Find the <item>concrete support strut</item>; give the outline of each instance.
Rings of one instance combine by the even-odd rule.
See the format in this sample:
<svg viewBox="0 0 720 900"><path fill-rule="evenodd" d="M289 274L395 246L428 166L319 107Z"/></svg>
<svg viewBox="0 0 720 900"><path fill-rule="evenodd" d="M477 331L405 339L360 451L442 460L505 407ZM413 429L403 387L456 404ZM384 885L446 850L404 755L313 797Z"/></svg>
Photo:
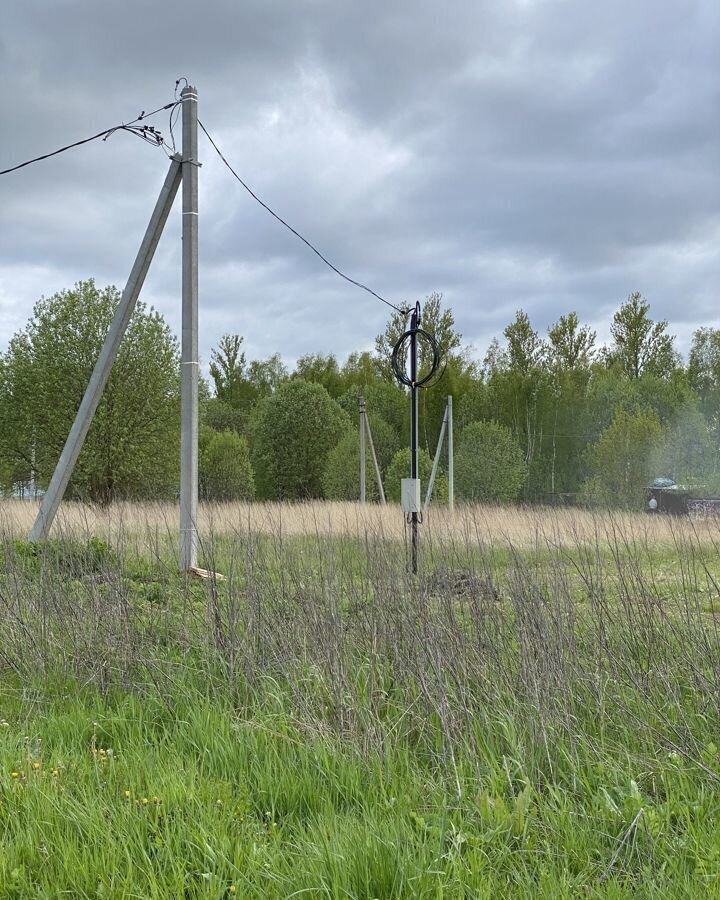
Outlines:
<svg viewBox="0 0 720 900"><path fill-rule="evenodd" d="M360 503L366 503L366 409L364 396L360 393L359 398L359 436L360 458L360 468L359 472L360 484Z"/></svg>
<svg viewBox="0 0 720 900"><path fill-rule="evenodd" d="M439 464L442 448L448 421L448 406L446 406L445 412L443 418L435 456L430 476L423 508L424 512L428 511L432 496L435 481Z"/></svg>
<svg viewBox="0 0 720 900"><path fill-rule="evenodd" d="M182 326L181 349L181 461L180 506L180 571L187 572L197 567L198 534L197 529L198 494L198 383L199 379L198 348L198 137L197 89L189 85L181 91L182 109Z"/></svg>
<svg viewBox="0 0 720 900"><path fill-rule="evenodd" d="M174 157L159 196L122 296L88 385L30 534L30 541L38 541L46 539L68 484L115 360L124 334L127 328L181 180L182 175L179 157Z"/></svg>
<svg viewBox="0 0 720 900"><path fill-rule="evenodd" d="M366 410L365 415L365 423L367 431L367 436L368 442L371 452L380 499L382 504L386 505L386 500L379 466L375 450L368 416Z"/></svg>
<svg viewBox="0 0 720 900"><path fill-rule="evenodd" d="M446 431L448 436L448 507L450 512L454 512L454 465L453 430L452 395L447 397L447 404L442 422L441 429L423 508L426 513L430 504Z"/></svg>
<svg viewBox="0 0 720 900"><path fill-rule="evenodd" d="M447 401L447 417L448 439L448 505L450 513L454 512L454 445L453 422L453 398L450 394Z"/></svg>

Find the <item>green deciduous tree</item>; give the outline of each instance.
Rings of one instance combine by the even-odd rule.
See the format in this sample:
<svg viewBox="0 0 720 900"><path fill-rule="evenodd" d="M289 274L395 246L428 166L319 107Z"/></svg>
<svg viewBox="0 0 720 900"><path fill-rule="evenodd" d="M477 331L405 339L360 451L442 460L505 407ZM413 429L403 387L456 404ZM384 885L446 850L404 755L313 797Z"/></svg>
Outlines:
<svg viewBox="0 0 720 900"><path fill-rule="evenodd" d="M518 310L514 321L503 330L507 343L506 358L509 369L524 376L530 374L542 364L546 346L536 331L532 328L528 315L522 310Z"/></svg>
<svg viewBox="0 0 720 900"><path fill-rule="evenodd" d="M651 410L641 410L631 412L619 406L610 425L603 431L598 440L587 452L588 478L584 485L583 496L587 502L607 506L642 509L645 488L653 476L654 455L663 438L663 431L657 415Z"/></svg>
<svg viewBox="0 0 720 900"><path fill-rule="evenodd" d="M443 298L441 293L433 292L421 303L421 328L434 336L438 345L441 357L445 360L456 354L461 345L462 336L455 328L454 316L449 308L443 308L442 302ZM388 381L393 379L390 362L393 348L408 326L408 318L399 313L392 313L384 332L376 338L376 359L379 370Z"/></svg>
<svg viewBox="0 0 720 900"><path fill-rule="evenodd" d="M329 453L351 424L346 414L321 385L308 383L296 378L281 384L274 393L261 402L254 430L253 459L259 495L271 499L308 499L323 496L322 477Z"/></svg>
<svg viewBox="0 0 720 900"><path fill-rule="evenodd" d="M254 477L246 438L232 431L217 432L207 427L201 430L199 444L199 482L200 496L207 500L227 501L253 499L255 492Z"/></svg>
<svg viewBox="0 0 720 900"><path fill-rule="evenodd" d="M548 329L547 355L550 366L557 371L574 371L578 369L587 369L593 360L596 336L596 332L585 326L580 326L577 313L573 311L566 316L560 316L559 321Z"/></svg>
<svg viewBox="0 0 720 900"><path fill-rule="evenodd" d="M240 349L243 339L240 335L224 334L216 347L211 352L210 372L215 388L215 396L220 400L233 406L242 400L242 390L245 379L245 368L246 362L245 355Z"/></svg>
<svg viewBox="0 0 720 900"><path fill-rule="evenodd" d="M285 380L289 377L287 369L278 352L266 359L260 360L253 360L248 364L247 371L248 381L255 391L258 398L262 398L274 393Z"/></svg>
<svg viewBox="0 0 720 900"><path fill-rule="evenodd" d="M457 442L455 454L455 485L458 498L473 502L511 502L517 500L527 475L527 466L520 447L509 428L495 422L486 421L472 423L463 429Z"/></svg>
<svg viewBox="0 0 720 900"><path fill-rule="evenodd" d="M716 436L716 441L720 436L720 329L706 327L695 330L688 360L688 380L691 387L699 397L702 410Z"/></svg>
<svg viewBox="0 0 720 900"><path fill-rule="evenodd" d="M667 333L668 321L653 322L648 315L649 305L638 292L634 292L614 315L611 330L613 344L607 353L607 360L611 365L616 363L627 378L638 379L644 374L651 374L660 377L668 377L678 364L678 359L673 347L673 337Z"/></svg>
<svg viewBox="0 0 720 900"><path fill-rule="evenodd" d="M315 354L307 354L299 358L296 365L294 376L308 382L320 384L325 388L333 399L337 399L345 391L345 382L335 356L331 354L327 355L317 353Z"/></svg>
<svg viewBox="0 0 720 900"><path fill-rule="evenodd" d="M35 478L41 488L48 483L70 429L121 295L113 285L101 290L90 280L37 302L27 327L12 338L0 371L0 456L12 477ZM118 497L148 497L170 495L175 491L179 465L179 363L177 342L160 315L139 303L136 307L71 480L67 496L107 503Z"/></svg>
<svg viewBox="0 0 720 900"><path fill-rule="evenodd" d="M651 455L652 474L674 478L675 482L695 485L714 484L716 480L718 453L706 419L694 403L678 411L671 425L665 432L663 439Z"/></svg>

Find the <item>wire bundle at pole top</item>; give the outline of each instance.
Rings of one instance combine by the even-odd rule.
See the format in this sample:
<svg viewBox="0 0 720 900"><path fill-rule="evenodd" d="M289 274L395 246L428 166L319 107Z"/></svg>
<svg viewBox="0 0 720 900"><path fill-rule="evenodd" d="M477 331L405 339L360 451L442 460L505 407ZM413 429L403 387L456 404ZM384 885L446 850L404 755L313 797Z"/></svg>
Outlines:
<svg viewBox="0 0 720 900"><path fill-rule="evenodd" d="M441 357L438 343L434 335L419 327L420 319L420 304L417 303L413 314L411 327L404 332L394 345L391 358L391 364L393 373L400 384L413 388L426 387L434 377L440 365ZM421 378L417 378L414 383L405 370L405 360L408 343L414 336L428 344L432 357L429 370Z"/></svg>
<svg viewBox="0 0 720 900"><path fill-rule="evenodd" d="M137 124L159 113L175 107L180 101L172 101L146 114L143 110L139 116L129 122L116 125L90 136L71 143L45 154L41 155L0 171L0 176L12 173L33 164L61 154L69 150L100 139L104 141L118 131L126 131L158 147L164 147L164 140L160 131L153 126Z"/></svg>

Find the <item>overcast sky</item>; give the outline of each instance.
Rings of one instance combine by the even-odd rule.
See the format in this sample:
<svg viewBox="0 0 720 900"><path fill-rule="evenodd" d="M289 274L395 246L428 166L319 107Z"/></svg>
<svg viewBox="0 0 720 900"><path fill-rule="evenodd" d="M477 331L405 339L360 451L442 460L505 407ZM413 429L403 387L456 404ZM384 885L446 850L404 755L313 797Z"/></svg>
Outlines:
<svg viewBox="0 0 720 900"><path fill-rule="evenodd" d="M683 352L695 327L720 324L720 2L707 0L453 2L314 0L208 0L194 7L162 1L109 3L86 0L5 0L0 38L0 170L172 101L176 78L186 76L199 90L199 116L235 168L265 200L343 269L398 304L441 290L464 336L482 358L488 343L523 307L540 332L573 308L605 338L613 311L634 289L643 292L655 318L667 318ZM309 351L334 352L342 361L352 350L369 348L387 319L388 308L339 279L243 191L200 135L200 343L203 362L223 332L241 333L251 359L279 351L288 362ZM161 151L119 132L105 143L99 141L0 178L0 350L29 317L35 301L88 277L123 287L169 164ZM180 201L171 214L142 296L180 332ZM167 113L153 120L168 138Z"/></svg>

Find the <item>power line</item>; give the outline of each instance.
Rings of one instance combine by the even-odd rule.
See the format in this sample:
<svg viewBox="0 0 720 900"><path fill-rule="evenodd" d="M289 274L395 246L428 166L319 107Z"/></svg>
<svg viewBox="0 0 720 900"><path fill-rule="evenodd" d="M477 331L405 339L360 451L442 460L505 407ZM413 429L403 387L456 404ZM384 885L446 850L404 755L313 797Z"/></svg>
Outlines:
<svg viewBox="0 0 720 900"><path fill-rule="evenodd" d="M117 131L126 131L154 145L165 149L165 143L160 131L151 126L137 124L165 110L171 109L169 124L173 154L175 149L173 114L183 101L176 99L148 113L142 112L139 116L127 123L122 123L61 147L48 153L41 155L0 171L0 176L9 174L31 165L61 154L67 151L100 139L105 140ZM389 307L403 315L408 315L408 309L397 306L366 285L347 275L336 266L307 239L263 201L238 174L220 150L202 122L198 122L200 127L222 161L231 173L256 202L315 253L321 261L340 277L349 283L365 291Z"/></svg>
<svg viewBox="0 0 720 900"><path fill-rule="evenodd" d="M147 113L143 112L132 121L111 127L89 137L79 140L53 151L31 159L9 168L0 171L0 176L8 174L30 165L99 139L105 140L117 131L126 131L158 147L164 147L164 141L160 132L152 126L138 125L136 124L176 105L180 101L174 101Z"/></svg>
<svg viewBox="0 0 720 900"><path fill-rule="evenodd" d="M235 178L257 203L300 240L311 250L333 271L344 280L368 293L402 315L407 315L408 310L397 306L364 284L352 278L344 273L331 262L308 240L264 202L248 185L238 174L225 157L201 121L197 122L222 161Z"/></svg>

